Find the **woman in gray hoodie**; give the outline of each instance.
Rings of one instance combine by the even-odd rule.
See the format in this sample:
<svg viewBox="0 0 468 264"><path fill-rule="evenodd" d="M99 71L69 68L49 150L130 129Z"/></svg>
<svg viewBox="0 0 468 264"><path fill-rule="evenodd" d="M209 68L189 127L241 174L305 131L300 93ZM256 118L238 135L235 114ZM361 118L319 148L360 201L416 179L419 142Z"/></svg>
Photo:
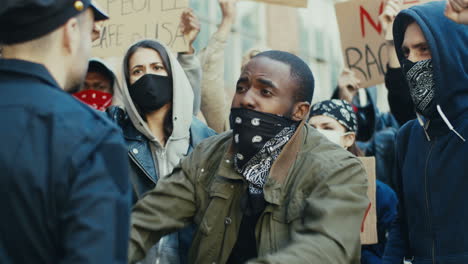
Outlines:
<svg viewBox="0 0 468 264"><path fill-rule="evenodd" d="M123 61L123 71L124 79L122 91L124 109L115 106L107 111L115 121L121 126L128 148L128 154L130 161L130 176L133 187L133 202L135 203L148 191L155 187L159 179L167 176L185 155L186 157L199 142L216 133L193 116L193 91L184 71L177 60L165 45L153 40L142 40L132 45L128 50ZM167 236L154 247L143 263L173 263L185 263L191 237L191 227Z"/></svg>

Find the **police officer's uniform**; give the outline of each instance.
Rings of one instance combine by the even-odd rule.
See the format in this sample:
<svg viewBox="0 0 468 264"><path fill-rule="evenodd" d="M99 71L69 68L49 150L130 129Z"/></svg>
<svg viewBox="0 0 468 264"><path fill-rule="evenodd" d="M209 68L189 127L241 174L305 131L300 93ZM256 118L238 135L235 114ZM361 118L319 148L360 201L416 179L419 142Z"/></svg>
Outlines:
<svg viewBox="0 0 468 264"><path fill-rule="evenodd" d="M0 59L0 263L42 263L46 264L59 263L126 263L130 204L130 194L126 148L118 128L110 121L62 90L49 72L43 65L17 59ZM89 0L8 0L0 5L0 43L15 44L34 39L50 32L89 7L93 8L97 20L106 17L94 9Z"/></svg>

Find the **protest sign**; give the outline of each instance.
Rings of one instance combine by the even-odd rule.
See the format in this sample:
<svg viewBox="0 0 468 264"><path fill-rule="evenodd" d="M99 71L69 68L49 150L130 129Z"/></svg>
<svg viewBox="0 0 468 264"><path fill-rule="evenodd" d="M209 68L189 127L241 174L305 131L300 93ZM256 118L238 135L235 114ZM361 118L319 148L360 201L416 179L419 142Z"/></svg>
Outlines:
<svg viewBox="0 0 468 264"><path fill-rule="evenodd" d="M386 1L382 0L351 0L351 1L334 4L340 32L341 44L345 66L355 72L357 77L361 80L361 87L367 87L378 84L383 83L388 61L388 56L385 44L385 38L382 25L378 17L383 13ZM405 9L415 5L426 3L435 0L403 0L403 4L402 8ZM391 34L391 25L389 27L389 34Z"/></svg>
<svg viewBox="0 0 468 264"><path fill-rule="evenodd" d="M296 8L271 5L266 7L266 13L267 45L270 49L285 51L295 54L297 54L299 47L299 30L298 11Z"/></svg>
<svg viewBox="0 0 468 264"><path fill-rule="evenodd" d="M376 176L375 157L359 157L364 166L368 179L368 189L367 194L370 202L365 214L361 227L361 244L365 245L376 244L378 243L377 226L376 200Z"/></svg>
<svg viewBox="0 0 468 264"><path fill-rule="evenodd" d="M344 63L347 68L354 71L356 75L361 81L361 87L367 87L385 82L384 81L385 68L388 61L388 56L382 29L382 25L378 19L379 15L383 12L384 4L384 0L353 0L348 2L338 3L335 6L340 32L341 43L344 59Z"/></svg>
<svg viewBox="0 0 468 264"><path fill-rule="evenodd" d="M271 4L282 5L294 7L306 8L308 5L308 0L248 0L250 1L261 2Z"/></svg>
<svg viewBox="0 0 468 264"><path fill-rule="evenodd" d="M130 45L135 42L142 39L157 39L166 44L174 52L179 52L188 51L190 45L180 30L181 13L188 7L188 0L95 0L104 11L110 16L109 20L103 22L100 39L93 42L93 55L101 57L122 56Z"/></svg>

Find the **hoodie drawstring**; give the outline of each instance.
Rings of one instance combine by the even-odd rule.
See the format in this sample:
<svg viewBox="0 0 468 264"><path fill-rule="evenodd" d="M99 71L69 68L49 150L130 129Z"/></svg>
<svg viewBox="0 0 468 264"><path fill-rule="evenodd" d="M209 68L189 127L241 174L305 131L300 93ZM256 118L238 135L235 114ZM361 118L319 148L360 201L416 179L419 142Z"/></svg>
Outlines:
<svg viewBox="0 0 468 264"><path fill-rule="evenodd" d="M417 111L416 114L416 115L419 123L423 129L427 139L430 143L431 139L428 133L427 134L427 129L430 123L430 119L425 125L424 122L421 116Z"/></svg>
<svg viewBox="0 0 468 264"><path fill-rule="evenodd" d="M454 128L446 116L443 112L440 106L441 105L437 105L437 110L440 116L441 116L445 123L451 131L453 131L463 142L467 142L466 141Z"/></svg>

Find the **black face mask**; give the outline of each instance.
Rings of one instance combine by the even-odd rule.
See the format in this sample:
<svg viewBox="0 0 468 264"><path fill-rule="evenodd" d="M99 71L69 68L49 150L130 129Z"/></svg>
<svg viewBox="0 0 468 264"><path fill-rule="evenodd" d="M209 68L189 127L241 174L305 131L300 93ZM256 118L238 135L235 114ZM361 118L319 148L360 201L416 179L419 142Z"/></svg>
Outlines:
<svg viewBox="0 0 468 264"><path fill-rule="evenodd" d="M267 141L271 139L281 132L286 127L299 123L291 119L273 114L264 113L248 109L240 108L232 108L230 116L230 125L233 130L234 140L234 144L237 154L237 164L239 168L242 168L254 155L260 151Z"/></svg>
<svg viewBox="0 0 468 264"><path fill-rule="evenodd" d="M134 103L144 114L155 111L159 109L167 103L172 102L173 96L172 78L165 76L156 75L152 74L146 74L139 79L129 87L129 92L132 99Z"/></svg>
<svg viewBox="0 0 468 264"><path fill-rule="evenodd" d="M429 117L435 112L435 103L434 99L435 93L435 84L433 74L432 59L425 60L419 61L415 63L405 59L402 63L402 69L410 89L410 93L413 102L415 106L416 111L424 116Z"/></svg>

